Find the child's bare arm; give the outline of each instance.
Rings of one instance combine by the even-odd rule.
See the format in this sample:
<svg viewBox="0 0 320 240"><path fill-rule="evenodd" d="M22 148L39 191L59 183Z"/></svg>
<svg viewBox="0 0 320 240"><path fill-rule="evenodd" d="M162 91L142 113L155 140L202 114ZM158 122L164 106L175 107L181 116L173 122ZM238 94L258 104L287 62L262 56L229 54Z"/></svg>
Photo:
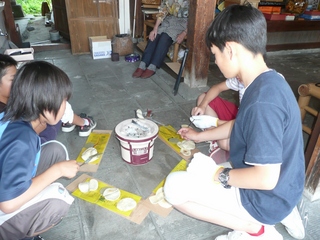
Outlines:
<svg viewBox="0 0 320 240"><path fill-rule="evenodd" d="M231 120L222 125L218 127L206 130L207 131L198 132L190 128L181 128L178 132L181 136L183 138L187 140L191 140L196 142L200 142L216 140L220 140L230 138L231 131L235 120Z"/></svg>
<svg viewBox="0 0 320 240"><path fill-rule="evenodd" d="M28 190L19 196L11 200L0 203L0 210L5 213L9 213L13 212L18 209L27 202L33 198L46 187L58 179L58 178L63 177L71 178L75 176L79 169L78 163L74 160L70 160L68 161L64 161L57 163L53 165L43 173L37 176L32 179L32 183Z"/></svg>
<svg viewBox="0 0 320 240"><path fill-rule="evenodd" d="M275 187L278 182L280 174L281 164L268 164L270 165L255 166L247 168L235 169L231 170L229 174L230 177L228 183L229 185L240 188L249 189L271 190ZM217 182L219 174L223 169L217 171L214 178ZM259 181L256 180L259 179Z"/></svg>
<svg viewBox="0 0 320 240"><path fill-rule="evenodd" d="M192 115L200 115L204 114L206 108L210 102L218 96L219 96L220 93L229 89L227 86L225 81L218 84L214 85L210 88L201 102L198 106L192 109Z"/></svg>

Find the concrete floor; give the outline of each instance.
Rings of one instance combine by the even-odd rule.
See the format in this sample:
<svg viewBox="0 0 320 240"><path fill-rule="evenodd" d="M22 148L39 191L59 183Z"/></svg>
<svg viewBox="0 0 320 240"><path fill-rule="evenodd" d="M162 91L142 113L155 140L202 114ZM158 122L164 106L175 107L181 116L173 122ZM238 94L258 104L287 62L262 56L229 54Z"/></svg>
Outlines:
<svg viewBox="0 0 320 240"><path fill-rule="evenodd" d="M160 183L182 158L172 150L159 139L155 140L153 159L145 165L134 166L129 164L121 159L119 140L115 136L114 129L117 124L123 120L135 117L135 109L150 109L155 113L154 118L162 123L169 124L178 130L181 124L189 124L190 109L195 105L196 96L209 88L191 89L182 83L176 96L172 94L175 77L165 66L149 79L133 79L131 75L139 63L127 63L122 56L119 62L113 62L109 59L93 60L90 55L72 55L69 50L61 50L36 53L35 59L49 61L64 70L68 75L73 83L73 95L70 101L76 113L84 112L94 117L97 122L97 129L113 130L112 134L97 172L87 174L111 185L147 198L155 187ZM106 239L119 240L125 239L144 240L160 239L165 240L178 240L182 239L199 240L206 240L213 239L219 235L227 233L229 229L193 219L174 210L166 217L162 217L152 212L148 214L141 224L136 224L125 218L98 206L76 198L66 218L57 226L42 235L46 240L102 240ZM274 68L284 75L297 96L297 89L300 84L320 81L320 49L309 51L294 51L270 53L268 60L269 67ZM319 219L320 206L318 201L311 202L304 200L306 204L303 213L308 212L309 216L305 240L320 240ZM86 142L86 138L79 137L75 129L72 133L59 133L58 139L67 146L71 159L75 159ZM210 66L208 87L225 80L213 62ZM281 224L275 226L286 240L292 239ZM79 173L75 178L58 180L66 186L84 173ZM208 143L196 144L200 151L207 153ZM223 97L233 100L237 98L236 94L223 94Z"/></svg>

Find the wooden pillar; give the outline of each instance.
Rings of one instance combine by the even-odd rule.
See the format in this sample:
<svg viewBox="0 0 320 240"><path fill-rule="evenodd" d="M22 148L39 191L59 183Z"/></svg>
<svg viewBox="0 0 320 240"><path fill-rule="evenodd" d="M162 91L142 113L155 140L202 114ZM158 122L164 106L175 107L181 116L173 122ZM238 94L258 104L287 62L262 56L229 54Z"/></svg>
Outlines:
<svg viewBox="0 0 320 240"><path fill-rule="evenodd" d="M7 30L8 36L9 34L9 39L16 45L19 47L20 46L22 42L20 34L20 31L18 27L15 23L12 9L10 0L5 0L5 4L3 12L4 14L5 22Z"/></svg>
<svg viewBox="0 0 320 240"><path fill-rule="evenodd" d="M311 160L307 169L306 176L306 180L305 185L304 194L308 199L312 201L320 199L320 187L319 183L320 169L320 135L318 134L316 143L314 148L312 154Z"/></svg>
<svg viewBox="0 0 320 240"><path fill-rule="evenodd" d="M193 88L199 87L203 87L207 85L208 71L210 59L210 52L205 43L205 34L208 27L214 18L214 15L216 7L216 0L190 0L188 23L187 46L189 52L185 67L184 83Z"/></svg>

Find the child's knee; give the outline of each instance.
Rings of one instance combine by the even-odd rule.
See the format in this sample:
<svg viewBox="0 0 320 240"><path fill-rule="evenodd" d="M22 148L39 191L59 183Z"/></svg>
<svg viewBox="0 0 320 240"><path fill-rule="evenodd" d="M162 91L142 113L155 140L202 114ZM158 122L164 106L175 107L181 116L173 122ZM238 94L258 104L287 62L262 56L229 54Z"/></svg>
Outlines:
<svg viewBox="0 0 320 240"><path fill-rule="evenodd" d="M230 151L229 140L230 139L226 139L222 140L219 140L217 141L220 148L226 151Z"/></svg>
<svg viewBox="0 0 320 240"><path fill-rule="evenodd" d="M186 188L188 188L188 173L184 171L180 171L178 172L174 172L169 174L166 179L164 187L164 194L166 199L170 204L175 205L179 205L189 200Z"/></svg>
<svg viewBox="0 0 320 240"><path fill-rule="evenodd" d="M200 104L206 95L206 93L202 93L201 96L200 94L197 100L197 106L200 105Z"/></svg>
<svg viewBox="0 0 320 240"><path fill-rule="evenodd" d="M68 152L65 146L61 143L57 141L50 141L43 145L42 146L42 154L46 153L56 159L56 163L57 162L65 160L68 160Z"/></svg>

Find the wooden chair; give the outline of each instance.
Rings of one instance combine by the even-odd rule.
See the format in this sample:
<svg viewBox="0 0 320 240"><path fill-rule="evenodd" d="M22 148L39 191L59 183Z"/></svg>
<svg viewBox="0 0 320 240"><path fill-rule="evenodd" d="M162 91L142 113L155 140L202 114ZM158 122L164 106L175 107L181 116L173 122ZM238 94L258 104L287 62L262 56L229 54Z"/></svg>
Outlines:
<svg viewBox="0 0 320 240"><path fill-rule="evenodd" d="M315 107L311 106L311 100L320 100L320 85L318 82L317 84L313 83L309 83L307 84L303 84L299 86L298 90L299 96L298 103L301 112L302 128L305 133L309 135L309 137L305 151L305 155L306 169L309 173L313 167L313 164L310 164L310 160L315 148L320 132L320 118L319 111ZM304 123L305 118L307 113L315 119L314 123L308 125Z"/></svg>

